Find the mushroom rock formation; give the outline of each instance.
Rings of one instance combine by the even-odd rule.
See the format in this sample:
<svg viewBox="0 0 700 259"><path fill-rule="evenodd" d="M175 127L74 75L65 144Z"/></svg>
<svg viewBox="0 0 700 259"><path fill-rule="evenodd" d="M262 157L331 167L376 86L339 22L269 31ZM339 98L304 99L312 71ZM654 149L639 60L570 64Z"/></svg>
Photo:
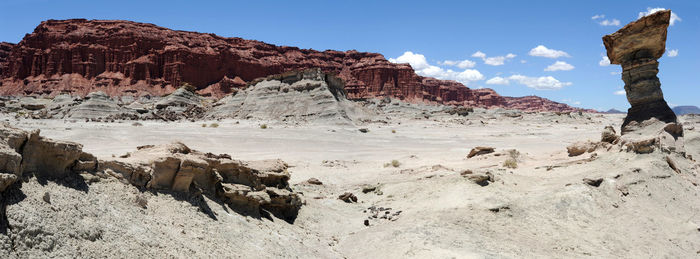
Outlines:
<svg viewBox="0 0 700 259"><path fill-rule="evenodd" d="M677 117L664 100L661 88L661 84L657 76L658 70L658 59L662 56L665 50L665 44L671 13L670 9L649 15L629 24L612 34L602 37L611 64L620 64L623 70L622 79L625 83L624 88L629 102L631 106L622 125L622 133L626 133L625 128L631 121L641 122L651 118L656 118L661 121L669 123L677 121Z"/></svg>

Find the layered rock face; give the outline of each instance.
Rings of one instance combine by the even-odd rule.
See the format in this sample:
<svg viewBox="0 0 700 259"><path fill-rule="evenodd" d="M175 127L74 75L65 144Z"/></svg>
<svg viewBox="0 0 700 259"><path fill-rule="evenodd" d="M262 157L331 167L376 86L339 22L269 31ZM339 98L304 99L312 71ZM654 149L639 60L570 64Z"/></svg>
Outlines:
<svg viewBox="0 0 700 259"><path fill-rule="evenodd" d="M0 79L2 79L2 76L3 72L7 66L8 62L8 59L10 52L15 45L15 44L10 43L6 42L0 42Z"/></svg>
<svg viewBox="0 0 700 259"><path fill-rule="evenodd" d="M665 50L666 37L670 19L671 10L658 12L642 18L627 25L613 34L604 36L603 41L607 50L607 55L612 64L620 64L623 70L622 78L625 83L624 88L629 102L631 106L623 123L623 134L626 126L633 121L641 122L654 117L663 122L677 122L676 116L664 99L661 88L661 84L657 76L658 70L658 59L662 56Z"/></svg>
<svg viewBox="0 0 700 259"><path fill-rule="evenodd" d="M0 95L45 94L56 95L65 91L85 96L88 92L102 91L112 96L129 95L150 95L161 96L172 92L184 82L194 85L200 94L213 96L218 98L235 91L254 79L300 69L318 68L327 73L335 74L344 81L348 98L355 99L378 97L391 97L410 102L429 102L480 107L508 107L510 102L490 89L472 90L457 82L417 76L409 64L392 64L380 54L351 51L319 51L272 45L257 41L234 38L226 38L211 34L170 30L150 24L120 21L74 19L70 20L51 20L43 22L12 49L2 70L3 79ZM570 111L574 108L547 100L548 105L527 105L521 106L533 110L556 109L560 111Z"/></svg>
<svg viewBox="0 0 700 259"><path fill-rule="evenodd" d="M67 113L67 117L71 118L88 119L93 119L109 117L108 116L129 113L136 113L121 107L119 105L103 92L94 92L87 95L84 101L72 108Z"/></svg>
<svg viewBox="0 0 700 259"><path fill-rule="evenodd" d="M214 118L239 118L274 119L304 121L333 121L340 122L345 121L349 122L360 107L347 100L346 93L343 87L343 81L335 76L324 73L319 69L310 69L302 71L294 71L272 76L252 82L250 87L233 95L228 96L215 103L213 109L208 116Z"/></svg>

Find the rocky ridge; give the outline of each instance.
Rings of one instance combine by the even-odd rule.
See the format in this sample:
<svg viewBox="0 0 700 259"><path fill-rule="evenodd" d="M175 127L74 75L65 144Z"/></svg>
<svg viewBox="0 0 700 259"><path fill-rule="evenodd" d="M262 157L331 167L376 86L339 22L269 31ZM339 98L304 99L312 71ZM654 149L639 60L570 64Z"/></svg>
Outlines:
<svg viewBox="0 0 700 259"><path fill-rule="evenodd" d="M235 91L255 79L294 70L319 67L324 72L335 74L345 82L345 88L349 99L391 97L410 102L426 102L477 107L512 107L531 110L572 111L576 109L567 105L540 98L529 97L524 99L508 98L499 95L490 89L470 89L457 82L418 76L409 64L395 64L388 61L381 54L352 51L319 51L267 44L259 41L222 37L212 34L170 30L150 24L122 21L73 19L44 21L30 34L12 48L2 69L2 84L0 94L7 95L44 94L53 96L62 93L74 93L82 96L95 91L102 91L112 96L133 95L137 96L146 95L159 96L173 92L184 82L191 84L202 94L219 97Z"/></svg>
<svg viewBox="0 0 700 259"><path fill-rule="evenodd" d="M229 155L218 155L192 150L180 142L157 146L149 145L140 147L135 151L111 160L99 160L91 154L82 151L82 145L73 142L52 140L39 136L39 130L28 132L0 124L0 198L8 196L4 192L13 186L22 185L20 179L28 177L54 181L78 188L84 188L89 183L104 178L115 178L142 189L161 192L184 193L195 196L206 196L226 204L238 212L256 217L272 215L293 223L302 204L301 198L289 188L288 179L287 164L279 160L269 160L246 162L231 159ZM7 221L1 224L4 232L7 227Z"/></svg>

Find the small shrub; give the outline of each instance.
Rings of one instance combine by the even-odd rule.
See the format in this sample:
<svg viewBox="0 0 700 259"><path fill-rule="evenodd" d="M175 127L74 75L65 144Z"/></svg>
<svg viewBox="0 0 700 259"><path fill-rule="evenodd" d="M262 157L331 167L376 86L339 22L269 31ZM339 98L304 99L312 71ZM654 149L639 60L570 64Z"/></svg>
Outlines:
<svg viewBox="0 0 700 259"><path fill-rule="evenodd" d="M517 168L517 160L511 157L511 158L506 159L503 164L504 167L513 169Z"/></svg>
<svg viewBox="0 0 700 259"><path fill-rule="evenodd" d="M200 126L202 127L207 127L207 124L205 123Z"/></svg>
<svg viewBox="0 0 700 259"><path fill-rule="evenodd" d="M508 150L508 155L509 153L510 158L516 159L520 156L520 152L515 149L510 149L512 150Z"/></svg>
<svg viewBox="0 0 700 259"><path fill-rule="evenodd" d="M363 133L365 133L369 132L369 129L365 128L360 128L359 131Z"/></svg>
<svg viewBox="0 0 700 259"><path fill-rule="evenodd" d="M400 162L397 160L392 160L391 162L391 166L395 167L396 168L400 166Z"/></svg>
<svg viewBox="0 0 700 259"><path fill-rule="evenodd" d="M132 126L144 126L142 124L138 122L134 122L133 124L132 122Z"/></svg>
<svg viewBox="0 0 700 259"><path fill-rule="evenodd" d="M396 133L396 130L392 129L391 133L392 131L392 133Z"/></svg>
<svg viewBox="0 0 700 259"><path fill-rule="evenodd" d="M216 128L220 125L217 123L212 123L208 126L212 128Z"/></svg>
<svg viewBox="0 0 700 259"><path fill-rule="evenodd" d="M261 127L259 128L263 129L267 129L267 125L265 124L263 124L259 126Z"/></svg>

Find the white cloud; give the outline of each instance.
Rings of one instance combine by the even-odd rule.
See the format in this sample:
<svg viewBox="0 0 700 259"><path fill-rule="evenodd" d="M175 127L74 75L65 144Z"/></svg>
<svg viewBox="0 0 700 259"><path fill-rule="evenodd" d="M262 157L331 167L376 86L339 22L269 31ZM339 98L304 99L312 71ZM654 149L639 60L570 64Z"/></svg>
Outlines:
<svg viewBox="0 0 700 259"><path fill-rule="evenodd" d="M579 105L582 103L579 101L573 101L572 99L568 99L569 98L565 99L562 99L561 102L566 103L567 103L575 105Z"/></svg>
<svg viewBox="0 0 700 259"><path fill-rule="evenodd" d="M638 19L652 14L656 12L661 11L667 10L667 9L659 7L655 8L648 7L647 10L647 12L640 12L638 16ZM671 12L670 23L671 26L673 26L676 21L682 21L682 19L677 15L673 12Z"/></svg>
<svg viewBox="0 0 700 259"><path fill-rule="evenodd" d="M528 87L533 88L539 90L555 90L563 88L561 87L572 85L572 82L562 82L558 80L551 76L533 77L529 77L518 74L508 77L509 80L512 80L517 82Z"/></svg>
<svg viewBox="0 0 700 259"><path fill-rule="evenodd" d="M467 69L462 72L459 73L455 75L456 81L463 82L466 84L466 82L482 80L486 78L477 70L473 69Z"/></svg>
<svg viewBox="0 0 700 259"><path fill-rule="evenodd" d="M395 63L408 63L412 66L414 70L421 70L425 69L429 67L429 65L424 55L411 52L412 51L407 51L402 55L395 59L391 58L389 60L390 62Z"/></svg>
<svg viewBox="0 0 700 259"><path fill-rule="evenodd" d="M535 56L551 58L567 57L571 56L567 53L563 51L559 50L550 49L542 45L538 45L538 46L530 50L529 53L530 56Z"/></svg>
<svg viewBox="0 0 700 259"><path fill-rule="evenodd" d="M601 60L599 61L599 65L602 66L610 66L611 64L609 58L607 56L603 56Z"/></svg>
<svg viewBox="0 0 700 259"><path fill-rule="evenodd" d="M551 65L544 69L544 71L569 71L574 69L575 68L574 66L563 61L556 61L555 63Z"/></svg>
<svg viewBox="0 0 700 259"><path fill-rule="evenodd" d="M472 57L481 58L483 59L486 58L486 54L480 51L475 52L473 55L472 53Z"/></svg>
<svg viewBox="0 0 700 259"><path fill-rule="evenodd" d="M618 71L613 71L615 72L610 72L611 75L619 75L622 73Z"/></svg>
<svg viewBox="0 0 700 259"><path fill-rule="evenodd" d="M501 56L497 56L495 57L489 57L485 59L484 58L484 63L488 65L497 66L504 65L506 58L507 57Z"/></svg>
<svg viewBox="0 0 700 259"><path fill-rule="evenodd" d="M603 26L620 26L621 23L620 20L614 19L610 20L606 19L599 22L599 24Z"/></svg>
<svg viewBox="0 0 700 259"><path fill-rule="evenodd" d="M525 60L520 60L520 63L523 64L527 63L527 61Z"/></svg>
<svg viewBox="0 0 700 259"><path fill-rule="evenodd" d="M456 66L461 69L472 68L476 66L476 62L469 60L456 61L450 60L446 60L442 62L438 62L438 64L449 66Z"/></svg>
<svg viewBox="0 0 700 259"><path fill-rule="evenodd" d="M505 78L497 76L486 81L486 84L491 85L509 85L509 80Z"/></svg>
<svg viewBox="0 0 700 259"><path fill-rule="evenodd" d="M593 20L600 20L595 22L603 26L620 26L621 22L617 19L613 19L609 20L610 19L601 20L606 17L605 16L604 14L599 14L601 15L596 15L590 18Z"/></svg>
<svg viewBox="0 0 700 259"><path fill-rule="evenodd" d="M497 66L504 65L504 64L506 60L515 58L517 55L510 53L504 56L500 56L488 57L487 56L484 52L478 51L473 54L472 53L472 57L480 58L483 60L485 64L493 66Z"/></svg>
<svg viewBox="0 0 700 259"><path fill-rule="evenodd" d="M460 72L442 68L437 66L431 65L428 63L424 55L408 51L396 58L390 58L389 61L393 63L409 63L418 75L436 78L446 80L454 80L467 85L472 82L486 79L478 70L472 69L466 69ZM459 66L459 62L455 64Z"/></svg>
<svg viewBox="0 0 700 259"><path fill-rule="evenodd" d="M614 92L615 95L625 95L626 93L624 89L623 90L619 90Z"/></svg>
<svg viewBox="0 0 700 259"><path fill-rule="evenodd" d="M670 57L674 57L678 56L679 52L677 49L671 49L673 50L668 50L666 53L667 56Z"/></svg>

